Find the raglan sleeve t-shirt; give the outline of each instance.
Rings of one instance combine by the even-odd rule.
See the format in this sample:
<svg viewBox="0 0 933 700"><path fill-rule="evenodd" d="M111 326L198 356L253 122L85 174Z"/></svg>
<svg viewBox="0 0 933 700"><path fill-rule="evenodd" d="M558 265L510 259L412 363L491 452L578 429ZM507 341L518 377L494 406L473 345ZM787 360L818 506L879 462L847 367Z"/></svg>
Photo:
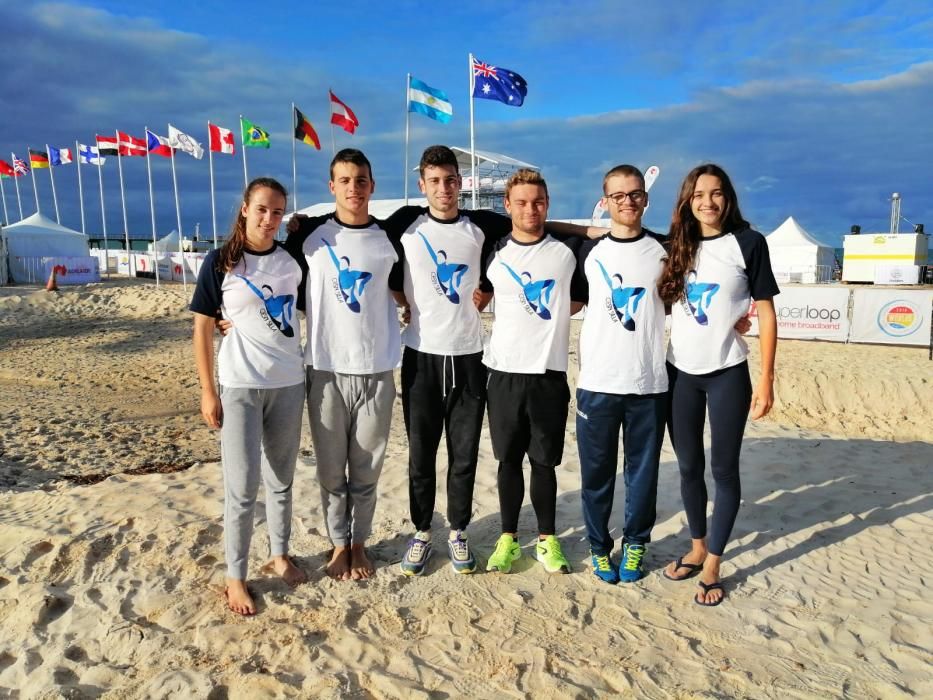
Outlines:
<svg viewBox="0 0 933 700"><path fill-rule="evenodd" d="M780 292L772 271L767 244L762 234L750 228L701 240L693 270L688 271L683 297L671 308L671 337L667 358L679 370L693 374L706 374L739 364L748 356L748 344L734 328L735 323L748 313L751 300L770 299Z"/></svg>

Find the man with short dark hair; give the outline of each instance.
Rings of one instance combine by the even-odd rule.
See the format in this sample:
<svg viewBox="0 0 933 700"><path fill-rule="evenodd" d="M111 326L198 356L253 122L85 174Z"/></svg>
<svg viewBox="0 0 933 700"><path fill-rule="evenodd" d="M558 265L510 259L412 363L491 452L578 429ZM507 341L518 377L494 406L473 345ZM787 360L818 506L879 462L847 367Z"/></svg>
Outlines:
<svg viewBox="0 0 933 700"><path fill-rule="evenodd" d="M521 553L517 535L519 514L524 496L523 462L526 454L531 465L530 493L538 524L536 556L548 573L569 573L571 568L556 535L556 466L561 463L570 394L566 379L570 317L582 307L581 282L573 249L581 239L572 239L565 244L544 233L549 201L546 182L540 174L531 170L518 170L507 183L505 202L512 221L511 235L498 243L484 265L496 298L495 317L484 361L489 370L488 393L489 428L494 454L498 462L498 482L502 530L486 569L508 574Z"/></svg>
<svg viewBox="0 0 933 700"><path fill-rule="evenodd" d="M317 217L295 217L284 247L307 262L306 304L307 336L305 351L307 406L327 531L334 547L326 573L336 580L367 579L375 572L363 546L370 535L376 501L377 484L384 460L395 394L394 374L401 352L397 313L390 289L390 277L401 275L401 251L367 210L375 187L370 162L359 149L343 149L335 155L330 166L330 191L335 195L335 213Z"/></svg>

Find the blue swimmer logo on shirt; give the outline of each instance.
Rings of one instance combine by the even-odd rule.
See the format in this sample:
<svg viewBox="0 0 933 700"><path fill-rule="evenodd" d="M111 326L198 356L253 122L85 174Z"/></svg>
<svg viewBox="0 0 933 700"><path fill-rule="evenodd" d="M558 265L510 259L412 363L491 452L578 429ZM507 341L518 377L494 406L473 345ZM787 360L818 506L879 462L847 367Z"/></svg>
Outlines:
<svg viewBox="0 0 933 700"><path fill-rule="evenodd" d="M551 294L555 286L555 280L551 279L534 281L529 272L525 271L519 275L507 264L500 260L502 265L522 288L520 298L526 311L533 313L544 320L551 320L551 313L547 306L550 302Z"/></svg>
<svg viewBox="0 0 933 700"><path fill-rule="evenodd" d="M639 303L645 294L645 287L623 287L623 277L619 274L610 275L600 261L596 261L610 290L611 295L606 301L606 306L610 311L613 322L621 322L623 327L629 331L634 331L636 326L633 316L637 310Z"/></svg>
<svg viewBox="0 0 933 700"><path fill-rule="evenodd" d="M688 273L685 285L683 301L691 316L701 325L706 326L709 322L707 312L712 303L713 298L720 289L720 285L716 283L696 282L696 270L692 270Z"/></svg>
<svg viewBox="0 0 933 700"><path fill-rule="evenodd" d="M281 295L275 295L271 286L265 285L259 288L243 275L238 274L234 275L243 280L248 287L264 303L264 308L259 311L260 315L270 329L279 331L286 337L294 337L295 331L291 323L293 317L295 297L291 294Z"/></svg>
<svg viewBox="0 0 933 700"><path fill-rule="evenodd" d="M424 234L418 231L418 235L422 238L436 267L436 272L432 273L432 281L437 292L445 296L454 304L460 304L459 288L465 274L469 268L466 264L448 262L446 252L442 249L435 251Z"/></svg>
<svg viewBox="0 0 933 700"><path fill-rule="evenodd" d="M337 271L337 277L334 281L335 291L339 292L339 296L351 311L359 313L361 308L359 300L363 293L367 283L373 278L370 272L352 269L349 258L345 256L338 258L329 241L323 240Z"/></svg>

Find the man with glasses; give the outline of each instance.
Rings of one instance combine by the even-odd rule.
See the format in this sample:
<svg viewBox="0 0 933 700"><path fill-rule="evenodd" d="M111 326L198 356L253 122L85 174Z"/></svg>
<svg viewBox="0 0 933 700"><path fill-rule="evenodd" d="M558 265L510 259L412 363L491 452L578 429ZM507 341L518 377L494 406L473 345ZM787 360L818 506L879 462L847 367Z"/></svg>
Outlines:
<svg viewBox="0 0 933 700"><path fill-rule="evenodd" d="M604 204L611 217L611 228L603 237L583 243L577 260L585 280L587 310L580 334L580 372L577 391L577 441L581 467L584 518L591 550L593 573L606 583L632 582L644 577L643 561L656 517L656 499L659 463L667 411L667 379L664 348L665 307L656 288L666 259L664 238L642 227L642 219L648 200L643 174L633 165L619 165L606 173L603 183ZM623 435L625 506L621 561L617 568L610 560L614 542L609 530L617 470L620 428Z"/></svg>

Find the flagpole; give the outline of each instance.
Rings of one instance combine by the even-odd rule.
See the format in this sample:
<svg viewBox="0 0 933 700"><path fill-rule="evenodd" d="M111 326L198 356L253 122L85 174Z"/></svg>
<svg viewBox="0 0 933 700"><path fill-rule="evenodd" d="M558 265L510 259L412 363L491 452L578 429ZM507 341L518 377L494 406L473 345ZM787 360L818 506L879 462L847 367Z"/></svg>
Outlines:
<svg viewBox="0 0 933 700"><path fill-rule="evenodd" d="M409 203L409 196L408 192L409 184L409 145L410 123L410 87L411 73L408 73L406 80L405 105L406 117L405 142L404 175L404 198L406 207Z"/></svg>
<svg viewBox="0 0 933 700"><path fill-rule="evenodd" d="M244 178L244 188L248 187L247 163L247 159L245 145L245 137L243 129L243 118L240 114L241 149L243 158Z"/></svg>
<svg viewBox="0 0 933 700"><path fill-rule="evenodd" d="M8 227L9 223L6 201L5 200L5 190L2 182L2 178L0 178L0 197L3 201L4 221L4 225ZM15 174L13 179L15 180Z"/></svg>
<svg viewBox="0 0 933 700"><path fill-rule="evenodd" d="M97 157L97 161L99 185L101 212L101 219L105 250L107 251L105 258L105 267L108 280L109 278L109 246L107 234L106 217L104 199L102 173L102 157L100 153L99 144L95 133L95 141L98 150ZM127 250L127 268L129 271L129 253Z"/></svg>
<svg viewBox="0 0 933 700"><path fill-rule="evenodd" d="M125 247L128 257L130 252L130 246L128 234L128 227L126 209L125 194L122 167L122 158L119 132L116 130L118 167L120 184L121 198L123 218L124 228Z"/></svg>
<svg viewBox="0 0 933 700"><path fill-rule="evenodd" d="M295 109L295 103L293 101L291 105L292 110L291 117L293 125L292 132L292 159L293 181L292 195L293 203L293 213L297 213L297 178L296 155L296 143L297 139L296 135L297 125L298 127Z"/></svg>
<svg viewBox="0 0 933 700"><path fill-rule="evenodd" d="M336 154L335 138L335 134L333 120L333 110L332 89L329 88L329 92L328 109L330 110L331 118L331 122L330 126L332 142L332 155Z"/></svg>
<svg viewBox="0 0 933 700"><path fill-rule="evenodd" d="M473 94L474 88L474 58L471 52L469 55L469 92L470 114L470 153L472 200L472 208L477 209L477 180L475 156L474 104Z"/></svg>
<svg viewBox="0 0 933 700"><path fill-rule="evenodd" d="M56 189L54 180L53 167L54 167L51 162L51 158L48 144L46 144L46 155L49 160L49 166L50 178L53 196L53 201L56 217L56 222L60 225L60 220Z"/></svg>
<svg viewBox="0 0 933 700"><path fill-rule="evenodd" d="M215 250L217 247L217 229L216 216L215 197L214 178L212 156L213 151L210 146L211 142L211 135L210 130L211 122L208 120L208 143L209 165L211 196L212 223L213 231L213 246Z"/></svg>
<svg viewBox="0 0 933 700"><path fill-rule="evenodd" d="M81 220L81 230L83 234L86 234L85 221L85 215L83 195L83 187L81 171L81 159L79 145L78 141L75 141L75 152L77 155L77 169L79 189L79 200Z"/></svg>
<svg viewBox="0 0 933 700"><path fill-rule="evenodd" d="M20 220L24 220L20 194L20 191L18 183L18 179L19 175L16 174L16 160L15 154L10 153L14 163L14 183L17 195L17 200L19 212Z"/></svg>
<svg viewBox="0 0 933 700"><path fill-rule="evenodd" d="M39 202L38 194L35 177L35 168L33 167L30 150L27 146L27 154L30 158L30 170L33 184L34 188L34 193L37 211L37 213L41 213Z"/></svg>
<svg viewBox="0 0 933 700"><path fill-rule="evenodd" d="M175 198L177 228L179 241L179 252L181 257L181 261L183 280L183 291L187 294L186 264L185 266L184 250L182 244L183 238L178 190L174 155L175 149L170 147L172 175Z"/></svg>
<svg viewBox="0 0 933 700"><path fill-rule="evenodd" d="M151 172L150 153L148 147L148 127L145 127L147 135L147 147L146 156L149 192L150 202L151 224L152 237L153 245L152 250L153 254L155 278L157 288L159 285L159 266L158 251L156 245L157 238L152 179Z"/></svg>

